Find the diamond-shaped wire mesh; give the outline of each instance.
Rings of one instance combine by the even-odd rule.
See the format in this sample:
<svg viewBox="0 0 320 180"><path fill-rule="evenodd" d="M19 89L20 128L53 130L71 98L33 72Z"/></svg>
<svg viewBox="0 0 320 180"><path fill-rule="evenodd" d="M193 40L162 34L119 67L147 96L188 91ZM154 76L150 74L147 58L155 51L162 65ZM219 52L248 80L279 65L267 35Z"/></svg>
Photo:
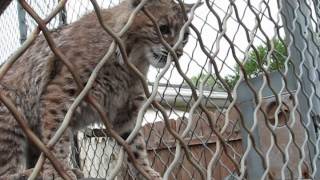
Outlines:
<svg viewBox="0 0 320 180"><path fill-rule="evenodd" d="M179 134L192 158L204 173L206 178L223 179L290 179L309 178L316 179L320 177L319 162L320 93L319 47L320 5L318 1L263 0L261 1L239 0L221 1L217 0L207 0L195 12L190 30L191 34L179 62L181 73L177 64L172 64L159 81L155 80L161 75L162 69L150 68L147 78L150 92L157 86L157 94L155 98L164 107L168 117L170 127ZM155 170L167 179L201 179L201 175L195 166L189 161L181 144L168 130L165 119L157 107L149 105L143 117L143 128L150 163ZM105 127L101 125L93 125L73 136L72 154L70 160L70 166L80 168L86 177L99 178L108 178L119 158L120 147L115 140L107 136ZM30 35L37 25L34 19L27 14L23 17L19 12L24 12L14 0L0 16L0 59L3 63L20 45L21 37ZM69 0L62 11L46 25L51 30L78 20L81 16L93 10L89 0ZM52 12L58 1L47 1L27 0L31 7L44 19ZM124 163L118 178L132 179L134 176ZM119 4L119 0L98 0L100 7L109 8ZM23 34L25 28L27 34Z"/></svg>

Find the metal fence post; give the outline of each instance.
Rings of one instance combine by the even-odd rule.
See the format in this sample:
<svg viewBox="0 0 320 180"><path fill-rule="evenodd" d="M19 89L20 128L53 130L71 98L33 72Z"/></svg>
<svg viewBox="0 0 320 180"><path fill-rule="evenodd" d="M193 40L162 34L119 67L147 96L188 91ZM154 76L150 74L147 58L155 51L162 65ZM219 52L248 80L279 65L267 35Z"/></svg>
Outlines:
<svg viewBox="0 0 320 180"><path fill-rule="evenodd" d="M256 108L256 104L254 98L254 92L252 92L247 83L244 80L239 86L237 90L238 97L237 104L244 117L244 124L249 130L252 126L254 121L254 109ZM254 148L251 148L247 156L246 160L246 164L247 168L246 169L247 173L246 177L250 180L261 179L264 173L265 169L264 169L262 160ZM272 72L269 74L270 82L271 82L270 86L264 86L262 93L262 101L265 101L266 98L270 99L274 99L275 94L271 91L271 87L275 92L280 93L282 85L282 81L278 81L283 77L277 72ZM262 136L265 136L267 134L263 134L257 126L251 133L252 137L255 142L255 148L261 151L266 142L264 142ZM263 81L263 76L261 75L257 77L250 79L249 82L256 92L261 88ZM248 145L248 139L249 133L243 128L241 129L242 139L242 144L245 150ZM296 83L292 81L288 81L287 88L294 90L296 86ZM264 122L269 120L264 118L258 118L258 124L264 123ZM289 93L285 91L281 93L282 96ZM274 178L279 178L278 176Z"/></svg>
<svg viewBox="0 0 320 180"><path fill-rule="evenodd" d="M307 160L310 163L315 155L316 148L318 148L316 142L317 137L316 136L313 118L320 114L320 103L319 98L320 90L319 67L319 41L314 30L313 29L310 17L311 17L311 8L305 0L299 0L295 1L289 0L281 0L282 6L281 13L284 24L284 28L287 42L291 41L294 43L288 49L291 54L291 58L292 62L295 67L295 72L288 74L289 80L300 83L301 88L298 94L298 109L300 112L302 121L306 126L306 130L308 134L309 138L307 146L308 155ZM320 167L320 163L318 159L316 169L311 169L316 172L316 177L320 177L320 172L317 167ZM302 71L298 68L303 61ZM301 77L296 76L301 74ZM317 15L319 12L316 12Z"/></svg>
<svg viewBox="0 0 320 180"><path fill-rule="evenodd" d="M244 120L244 125L249 129L252 127L254 119L253 114L255 106L254 103L255 105L253 98L253 94L249 93L250 91L247 85L243 82L242 82L237 91L239 95L239 99L237 101L238 106L243 114L245 121ZM257 152L252 148L251 148L248 155L246 159L247 173L247 179L251 180L256 179L260 179L264 171L262 161ZM257 127L253 132L251 132L253 137L252 137L255 142L255 147L259 149L261 148L259 131ZM246 147L247 149L248 143L248 139L249 133L242 128L241 127L242 141L242 145L245 151Z"/></svg>
<svg viewBox="0 0 320 180"><path fill-rule="evenodd" d="M26 13L25 11L21 6L19 2L17 2L17 8L18 16L19 28L20 38L20 42L21 44L26 40L27 36L27 32L26 17Z"/></svg>
<svg viewBox="0 0 320 180"><path fill-rule="evenodd" d="M320 1L318 0L313 0L313 5L315 6L313 6L315 10L316 18L317 21L316 30L317 33L320 33ZM319 37L319 34L318 35Z"/></svg>
<svg viewBox="0 0 320 180"><path fill-rule="evenodd" d="M59 26L66 25L67 23L67 13L65 5L61 10L59 14ZM58 0L59 3L61 0Z"/></svg>

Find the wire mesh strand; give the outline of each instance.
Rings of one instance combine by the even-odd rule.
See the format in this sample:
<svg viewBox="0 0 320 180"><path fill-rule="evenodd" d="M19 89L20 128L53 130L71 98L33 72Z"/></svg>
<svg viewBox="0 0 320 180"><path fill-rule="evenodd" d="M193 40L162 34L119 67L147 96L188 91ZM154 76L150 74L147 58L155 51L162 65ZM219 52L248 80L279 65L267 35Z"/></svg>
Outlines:
<svg viewBox="0 0 320 180"><path fill-rule="evenodd" d="M69 165L81 169L87 177L111 179L121 174L126 179L134 178L132 172L127 168L122 169L128 144L141 128L144 131L150 160L154 169L160 172L164 179L222 179L226 178L251 179L276 179L315 178L319 176L319 148L320 140L317 119L320 115L320 73L318 60L320 55L319 36L319 1L262 0L258 1L242 0L217 1L213 0L205 0L203 5L188 15L189 19L180 33L180 43L187 26L191 32L184 54L178 62L174 47L160 41L171 54L164 69L151 68L147 77L140 77L153 83L144 84L147 100L140 110L135 128L126 141L120 138L109 126L102 109L93 99L89 100L99 112L106 126L92 126L78 134L73 145L73 154ZM48 36L47 40L50 44L50 30L72 23L85 14L93 10L99 15L96 7L107 8L117 5L119 1L100 0L97 5L94 1L43 1L29 0L27 1L13 1L0 16L0 61L5 62L0 69L0 79L4 76L11 66L28 47L41 31ZM99 71L118 46L123 46L120 37L125 33L138 11L149 17L156 30L158 23L153 21L151 13L142 8L146 0L143 0L134 12L128 22L119 33L114 33L106 27L102 27L115 39L107 53L94 70L85 86L79 85L82 90L66 114L63 124L48 145L53 146L67 126L73 112L89 91ZM21 116L10 101L1 95L0 100L10 107L12 112L17 117ZM42 153L31 177L37 176L45 159ZM37 146L43 150L51 161L55 163L55 158L50 155L50 151L39 142ZM53 42L51 48L68 67L68 62L61 55ZM24 15L18 14L19 2L28 13ZM24 36L29 36L21 46L20 42ZM78 75L76 71L70 68L76 80ZM57 169L63 177L67 177L62 170ZM126 62L138 74L134 67ZM161 41L161 33L157 32ZM27 132L29 127L24 127Z"/></svg>

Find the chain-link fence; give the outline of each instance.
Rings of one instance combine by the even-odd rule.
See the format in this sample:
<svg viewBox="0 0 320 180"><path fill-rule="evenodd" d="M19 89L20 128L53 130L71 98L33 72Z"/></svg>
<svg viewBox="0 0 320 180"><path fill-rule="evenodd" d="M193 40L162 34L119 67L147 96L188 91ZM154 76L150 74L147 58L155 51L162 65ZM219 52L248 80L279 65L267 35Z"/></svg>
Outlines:
<svg viewBox="0 0 320 180"><path fill-rule="evenodd" d="M144 133L149 160L152 167L165 179L319 179L320 175L320 127L320 43L319 31L320 25L320 2L316 0L231 0L227 1L205 0L202 5L188 15L193 23L186 22L190 29L189 41L184 48L184 55L165 69L150 68L144 84L147 100L140 109L137 122ZM7 7L8 1L1 3L0 28L0 60L4 62L0 71L0 80L4 77L12 64L16 61L41 33L50 34L50 30L73 23L83 15L93 10L94 1L85 0L53 1L21 0L14 1ZM85 177L98 178L114 178L116 173L118 179L135 179L135 175L126 167L123 157L128 148L124 148L126 143L115 133L110 133L111 126L100 112L103 123L90 126L74 135L72 145L72 152L69 166L81 169ZM32 175L37 175L45 158L49 158L59 173L65 175L59 167L59 162L50 152L50 148L58 140L68 123L61 126L57 133L46 146L34 136L10 99L1 92L0 99L14 115L26 134L43 153L32 171ZM106 0L99 0L98 5L102 8L109 8L117 5L120 1ZM83 92L75 100L80 102L90 88L90 82L85 85L78 85ZM93 98L88 100L99 112L103 111ZM59 57L56 47L53 42L52 50ZM69 60L60 58L67 66ZM64 120L71 119L69 112ZM114 42L122 44L115 37ZM109 51L114 52L115 48L110 47ZM118 33L109 35L120 37ZM77 84L77 71L74 75ZM71 106L71 112L76 110Z"/></svg>

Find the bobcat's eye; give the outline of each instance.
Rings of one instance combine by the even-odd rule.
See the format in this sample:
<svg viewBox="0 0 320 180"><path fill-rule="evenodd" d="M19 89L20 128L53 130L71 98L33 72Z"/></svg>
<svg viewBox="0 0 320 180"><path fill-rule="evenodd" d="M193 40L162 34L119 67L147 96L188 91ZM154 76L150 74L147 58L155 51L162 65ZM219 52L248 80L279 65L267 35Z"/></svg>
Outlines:
<svg viewBox="0 0 320 180"><path fill-rule="evenodd" d="M167 25L160 25L159 30L160 28L160 30L163 35L170 34L170 27Z"/></svg>

